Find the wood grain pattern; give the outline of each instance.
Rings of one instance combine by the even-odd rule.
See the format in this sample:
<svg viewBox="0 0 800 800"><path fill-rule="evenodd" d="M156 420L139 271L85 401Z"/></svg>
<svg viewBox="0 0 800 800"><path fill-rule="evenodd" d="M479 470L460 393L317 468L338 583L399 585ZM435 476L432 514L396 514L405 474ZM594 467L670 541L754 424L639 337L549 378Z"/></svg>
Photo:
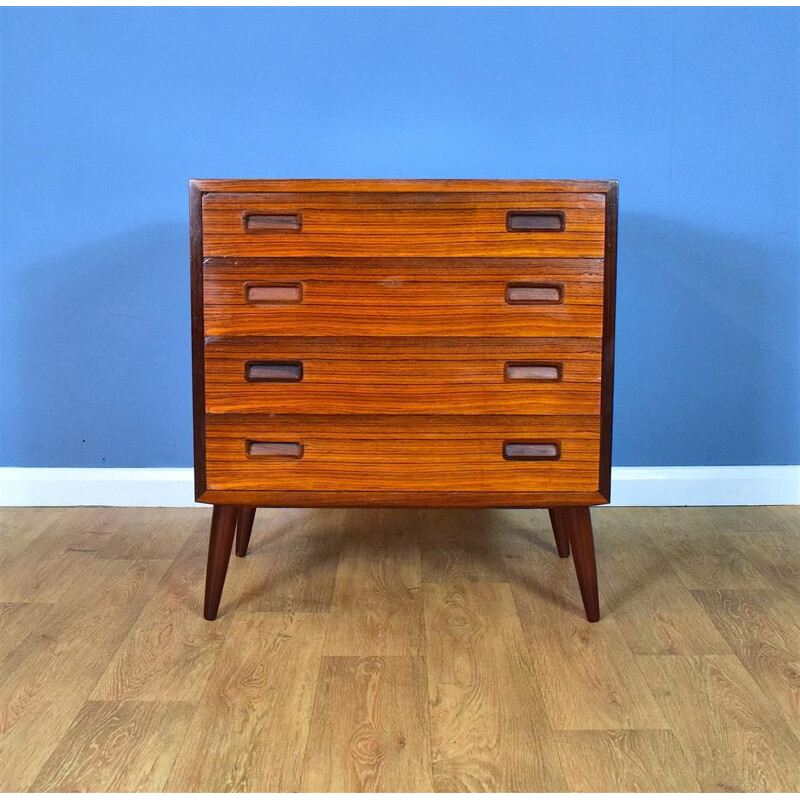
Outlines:
<svg viewBox="0 0 800 800"><path fill-rule="evenodd" d="M675 656L667 658L647 657L642 659L643 667L669 723L684 748L695 755L695 770L702 791L748 792L785 791L796 792L800 786L800 762L797 758L798 740L793 737L786 723L776 712L754 679L735 656L710 655L701 657Z"/></svg>
<svg viewBox="0 0 800 800"><path fill-rule="evenodd" d="M279 508L350 508L383 507L495 509L506 508L550 508L556 506L593 505L608 503L609 498L598 491L564 492L542 491L439 491L435 490L415 491L296 491L268 490L206 490L197 496L198 502L209 503L232 503L240 505Z"/></svg>
<svg viewBox="0 0 800 800"><path fill-rule="evenodd" d="M234 621L177 760L165 791L285 791L298 791L319 668L325 616L316 614L239 613Z"/></svg>
<svg viewBox="0 0 800 800"><path fill-rule="evenodd" d="M255 417L241 421L210 416L207 428L208 480L210 489L227 490L262 488L276 490L425 491L450 489L457 485L461 491L523 491L530 486L553 491L591 491L597 488L598 435L596 418L572 417L578 424L555 417L480 418L449 418L431 423L427 417L393 417L387 415L367 418L346 417L344 423L335 417ZM503 442L509 440L558 441L561 455L557 460L513 461L503 459ZM299 442L303 447L302 459L257 459L246 456L247 440Z"/></svg>
<svg viewBox="0 0 800 800"><path fill-rule="evenodd" d="M166 781L194 713L194 707L189 703L169 702L160 703L91 701L86 703L42 769L31 788L32 792L159 792Z"/></svg>
<svg viewBox="0 0 800 800"><path fill-rule="evenodd" d="M8 528L9 548L2 553L0 564L0 603L54 603L73 588L74 581L81 570L88 569L96 554L108 541L107 533L92 523L93 517L100 516L82 508L74 508L63 511L63 520L67 522L71 533L67 537L65 526L56 522L59 518L51 513L36 515L30 535L18 531L14 520L18 514L4 509L3 515L13 516Z"/></svg>
<svg viewBox="0 0 800 800"><path fill-rule="evenodd" d="M428 681L431 710L431 733L434 785L436 791L562 791L566 786L542 704L536 677L523 637L508 584L471 583L467 584L425 584L423 588L428 662Z"/></svg>
<svg viewBox="0 0 800 800"><path fill-rule="evenodd" d="M605 194L578 192L556 193L448 193L414 192L286 193L209 192L203 198L203 248L205 256L377 256L400 257L424 255L456 257L483 256L602 257L604 248ZM528 210L556 208L564 214L564 230L508 231L506 214L513 209ZM242 221L248 214L301 215L302 229L255 234L247 231Z"/></svg>
<svg viewBox="0 0 800 800"><path fill-rule="evenodd" d="M0 664L7 655L32 633L39 628L40 624L53 608L53 604L37 603L0 603Z"/></svg>
<svg viewBox="0 0 800 800"><path fill-rule="evenodd" d="M600 340L572 340L515 340L507 345L492 339L465 345L439 340L339 340L334 344L320 339L271 339L255 341L214 341L206 345L206 412L213 413L378 414L549 414L600 415ZM252 362L292 362L302 365L302 380L254 382L246 379L246 365ZM507 380L506 364L524 362L559 364L561 379L556 381Z"/></svg>
<svg viewBox="0 0 800 800"><path fill-rule="evenodd" d="M601 589L607 610L613 614L631 650L636 654L692 655L715 654L730 654L730 648L698 603L677 577L673 564L659 548L643 546L634 552L629 552L623 557L618 547L623 535L616 526L604 526L602 513L594 515L597 540L605 545L598 554L598 569L603 578ZM623 514L634 515L633 509L623 509Z"/></svg>
<svg viewBox="0 0 800 800"><path fill-rule="evenodd" d="M746 590L715 589L693 592L694 596L708 614L731 648L758 683L766 696L772 700L778 713L782 715L800 741L800 625L796 618L797 604L773 592Z"/></svg>
<svg viewBox="0 0 800 800"><path fill-rule="evenodd" d="M270 509L261 509L257 514L254 529L254 536L248 557L249 568L241 598L236 607L246 611L273 612L330 612L341 545L342 511L300 511L293 509L276 512Z"/></svg>
<svg viewBox="0 0 800 800"><path fill-rule="evenodd" d="M301 792L430 792L433 788L429 754L430 750L425 665L421 657L378 656L345 658L323 657L305 761Z"/></svg>
<svg viewBox="0 0 800 800"><path fill-rule="evenodd" d="M3 572L3 565L14 559L30 546L43 532L51 528L54 522L62 518L63 509L45 507L19 509L4 507L0 509L0 535L3 539L4 545L0 552L0 578L9 574ZM46 544L42 549L43 554L49 550Z"/></svg>
<svg viewBox="0 0 800 800"><path fill-rule="evenodd" d="M223 616L216 625L207 625L198 612L203 600L202 584L206 567L207 519L200 520L194 509L166 516L159 510L162 523L159 527L168 541L181 542L183 538L171 521L182 522L190 534L121 645L111 659L91 695L92 699L113 701L136 700L159 702L178 701L197 702L201 696L230 623L230 616ZM243 589L246 573L232 566L226 579L225 604L236 604ZM129 545L133 546L137 537L135 530L128 528L125 532ZM146 515L139 524L139 531L143 531L149 519ZM188 513L194 517L193 526L184 524Z"/></svg>
<svg viewBox="0 0 800 800"><path fill-rule="evenodd" d="M331 258L240 259L210 258L204 262L204 310L206 335L403 336L473 336L598 337L602 336L603 302L603 260L522 259L374 258L347 259ZM248 301L246 286L269 285L278 283L302 285L302 302L289 304L256 304ZM562 301L530 304L509 303L506 299L508 285L546 283L559 287Z"/></svg>
<svg viewBox="0 0 800 800"><path fill-rule="evenodd" d="M517 611L528 646L548 717L556 730L667 728L666 723L616 621L618 610L614 610L594 625L580 616L581 598L571 564L556 558L546 517L534 536L531 532L530 512L504 512L505 526L497 525L497 547L502 549ZM598 533L597 539L601 565L605 545L603 536ZM614 518L619 519L619 509L614 509ZM633 549L630 544L625 550L625 556ZM626 535L633 536L633 531L626 528Z"/></svg>
<svg viewBox="0 0 800 800"><path fill-rule="evenodd" d="M423 619L420 593L421 565L417 533L417 515L413 512L376 509L363 513L342 532L344 536L326 634L324 649L325 655L345 656L360 655L389 656L417 656L423 645Z"/></svg>
<svg viewBox="0 0 800 800"><path fill-rule="evenodd" d="M610 492L610 423L616 233L616 181L322 181L191 181L192 213L194 352L208 344L221 371L206 391L205 366L195 381L197 496L202 502L289 505L531 505L606 502ZM205 412L197 409L198 391L212 413L345 414L514 413L599 415L602 422L598 481L590 487L528 481L526 487L474 490L462 486L461 473L449 473L450 480L423 490L336 486L342 475L331 475L328 483L295 489L283 483L269 489L240 475L223 489L207 480ZM601 381L597 363L571 361L552 395L534 382L503 380L516 388L491 388L495 362L488 358L482 372L475 363L435 366L432 359L398 380L391 359L373 358L368 376L359 367L365 354L352 346L352 361L327 357L350 338L366 345L372 335L378 348L392 345L385 337L402 337L424 349L437 336L458 349L465 338L480 346L492 338L518 341L522 334L528 341L558 339L568 348L591 344L604 368ZM317 338L320 346L310 362L314 380L298 381L299 396L267 384L241 388L234 359L224 355L227 347L243 347L269 336L288 339ZM507 303L508 286L554 285L562 302L527 304ZM291 304L248 302L247 284L291 287ZM248 215L292 218L294 230L246 231ZM514 230L508 214L520 216L544 214L559 222L548 230Z"/></svg>
<svg viewBox="0 0 800 800"><path fill-rule="evenodd" d="M94 686L155 588L170 562L162 561L132 561L92 559L85 569L76 569L66 561L61 566L72 579L70 587L60 594L57 605L37 629L9 654L3 664L0 700L0 790L27 787L36 776L90 694Z"/></svg>
<svg viewBox="0 0 800 800"><path fill-rule="evenodd" d="M247 784L284 791L330 787L421 790L436 761L437 787L501 785L544 791L554 787L553 773L543 764L556 747L566 789L579 791L738 789L797 790L796 671L800 510L760 508L607 508L592 511L601 572L610 550L635 566L613 579L603 620L592 626L580 617L580 598L571 564L557 558L546 511L446 510L261 510L256 519L250 557L232 562L227 582L225 615L211 627L200 621L207 509L160 509L145 513L113 509L2 509L0 556L10 550L22 573L50 547L60 552L79 547L82 562L64 560L64 591L39 608L44 615L35 630L15 636L0 667L0 783L8 792L44 788L211 790ZM420 550L423 587L442 587L425 601L432 625L422 626L416 655L370 655L374 638L359 634L365 652L320 658L332 613L333 581L342 542L351 565L359 558L356 545L385 530L383 541L372 548L347 588L351 608L379 602L380 576L402 573ZM752 589L715 587L689 591L670 556L670 541L684 542L680 560L715 561L720 536L728 537L761 580ZM625 634L651 626L655 608L669 592L680 600L666 609L674 642L691 642L704 615L729 647L724 655L638 654L628 646ZM179 706L199 709L187 724L167 697L183 691L179 678L195 659L204 665ZM251 613L263 596L278 608L315 608L316 614ZM136 543L141 540L149 553L177 554L169 559L136 561ZM270 595L272 577L264 570L274 553L281 595ZM433 752L427 738L424 714L434 720ZM225 626L224 644L201 631ZM729 582L725 570L714 569L703 578ZM648 543L644 530L660 538L661 550ZM129 558L103 558L104 546ZM149 536L154 527L165 539L158 546ZM305 576L323 587L302 584ZM292 553L299 554L293 578Z"/></svg>
<svg viewBox="0 0 800 800"><path fill-rule="evenodd" d="M570 792L603 792L614 793L647 792L696 792L700 790L694 774L694 765L686 756L673 732L668 730L594 730L588 731L560 731L554 735Z"/></svg>
<svg viewBox="0 0 800 800"><path fill-rule="evenodd" d="M464 192L497 192L501 193L528 192L607 192L617 181L557 180L495 180L473 179L231 179L192 179L189 186L201 192L347 192Z"/></svg>
<svg viewBox="0 0 800 800"><path fill-rule="evenodd" d="M422 562L422 580L426 582L458 584L462 582L504 582L508 579L503 551L494 546L495 538L507 519L496 512L483 509L463 510L430 510L424 513L424 524L420 525L420 542Z"/></svg>

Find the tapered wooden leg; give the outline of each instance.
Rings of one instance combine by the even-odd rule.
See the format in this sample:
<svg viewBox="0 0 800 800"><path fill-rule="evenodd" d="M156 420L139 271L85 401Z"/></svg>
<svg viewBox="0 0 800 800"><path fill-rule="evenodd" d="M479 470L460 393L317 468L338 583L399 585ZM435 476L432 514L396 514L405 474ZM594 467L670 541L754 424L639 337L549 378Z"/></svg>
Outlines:
<svg viewBox="0 0 800 800"><path fill-rule="evenodd" d="M224 584L234 537L238 513L236 506L215 505L213 509L208 555L205 592L204 613L205 620L214 620L216 617Z"/></svg>
<svg viewBox="0 0 800 800"><path fill-rule="evenodd" d="M252 507L242 506L238 512L238 519L236 531L236 537L235 552L238 557L244 557L247 553L256 511L256 507Z"/></svg>
<svg viewBox="0 0 800 800"><path fill-rule="evenodd" d="M553 508L548 510L550 518L558 553L561 558L566 558L570 555L569 537L565 521L560 513L561 509L557 508Z"/></svg>
<svg viewBox="0 0 800 800"><path fill-rule="evenodd" d="M599 618L599 602L596 563L590 512L589 507L568 507L559 509L559 513L566 522L577 577L587 619L591 622L596 622Z"/></svg>

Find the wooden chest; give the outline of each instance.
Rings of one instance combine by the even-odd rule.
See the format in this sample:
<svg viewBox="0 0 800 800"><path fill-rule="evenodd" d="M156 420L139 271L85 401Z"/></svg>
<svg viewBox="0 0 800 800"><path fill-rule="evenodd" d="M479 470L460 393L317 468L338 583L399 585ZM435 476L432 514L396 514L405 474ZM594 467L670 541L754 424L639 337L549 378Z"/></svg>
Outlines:
<svg viewBox="0 0 800 800"><path fill-rule="evenodd" d="M609 500L611 435L617 188L614 181L476 181L198 180L190 185L196 496L200 502L214 503L205 616L214 619L235 533L237 554L245 555L255 508L262 506L449 506L550 508L560 554L573 550L588 617L598 618L589 506Z"/></svg>

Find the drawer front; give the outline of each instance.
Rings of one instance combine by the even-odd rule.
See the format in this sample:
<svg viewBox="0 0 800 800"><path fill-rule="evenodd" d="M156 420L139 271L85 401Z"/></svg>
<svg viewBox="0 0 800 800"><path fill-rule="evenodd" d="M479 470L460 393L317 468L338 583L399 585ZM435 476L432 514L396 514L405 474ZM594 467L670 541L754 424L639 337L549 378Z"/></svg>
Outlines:
<svg viewBox="0 0 800 800"><path fill-rule="evenodd" d="M362 339L336 340L276 338L257 341L217 341L205 345L206 411L212 413L405 414L598 414L600 410L601 339L550 340L502 339Z"/></svg>
<svg viewBox="0 0 800 800"><path fill-rule="evenodd" d="M203 255L247 257L259 256L385 256L389 257L440 256L456 257L485 256L603 258L605 238L605 194L588 192L481 192L360 192L234 193L214 192L204 195L202 205Z"/></svg>
<svg viewBox="0 0 800 800"><path fill-rule="evenodd" d="M270 491L520 491L573 492L596 491L599 483L599 419L595 417L497 417L473 420L448 417L250 417L208 417L206 433L206 471L209 490Z"/></svg>
<svg viewBox="0 0 800 800"><path fill-rule="evenodd" d="M209 336L485 336L602 337L603 303L603 261L599 259L362 259L297 259L207 259L203 272L205 333Z"/></svg>

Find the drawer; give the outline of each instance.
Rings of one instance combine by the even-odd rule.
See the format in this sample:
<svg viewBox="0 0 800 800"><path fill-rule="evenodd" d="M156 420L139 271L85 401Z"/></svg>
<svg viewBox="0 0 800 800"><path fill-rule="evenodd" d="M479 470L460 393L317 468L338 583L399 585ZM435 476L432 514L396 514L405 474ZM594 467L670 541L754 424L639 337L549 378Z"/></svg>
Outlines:
<svg viewBox="0 0 800 800"><path fill-rule="evenodd" d="M465 257L482 256L602 258L605 250L605 194L589 192L311 192L234 193L210 192L202 197L203 252L205 256L293 256L394 256L398 257L431 256Z"/></svg>
<svg viewBox="0 0 800 800"><path fill-rule="evenodd" d="M600 410L601 364L601 339L370 339L313 339L287 337L258 340L220 340L207 342L205 350L206 410L210 413L407 414L598 414Z"/></svg>
<svg viewBox="0 0 800 800"><path fill-rule="evenodd" d="M203 272L205 335L268 336L483 336L602 337L603 311L603 261L599 259L382 259L295 258L291 259L206 259Z"/></svg>
<svg viewBox="0 0 800 800"><path fill-rule="evenodd" d="M445 491L596 492L599 482L599 417L520 417L498 416L490 418L361 416L342 417L226 415L206 418L206 473L208 490L271 491Z"/></svg>

